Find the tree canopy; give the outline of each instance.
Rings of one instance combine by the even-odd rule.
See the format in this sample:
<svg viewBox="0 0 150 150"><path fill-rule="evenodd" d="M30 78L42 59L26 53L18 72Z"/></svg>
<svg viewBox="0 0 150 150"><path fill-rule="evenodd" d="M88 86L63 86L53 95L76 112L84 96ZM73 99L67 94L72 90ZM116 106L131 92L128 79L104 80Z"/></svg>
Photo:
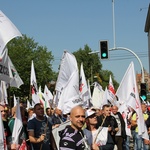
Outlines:
<svg viewBox="0 0 150 150"><path fill-rule="evenodd" d="M30 88L30 82L31 66L31 62L33 59L36 76L38 87L40 84L42 88L43 87L56 77L55 74L52 69L52 63L54 59L54 58L51 51L50 51L45 47L37 45L39 44L32 39L34 38L30 38L25 35L23 35L23 37L11 40L8 44L8 51L9 56L13 63L20 76L24 83L20 88L21 89L11 88L11 92L17 91L17 95L20 96L24 97L25 96L29 96Z"/></svg>

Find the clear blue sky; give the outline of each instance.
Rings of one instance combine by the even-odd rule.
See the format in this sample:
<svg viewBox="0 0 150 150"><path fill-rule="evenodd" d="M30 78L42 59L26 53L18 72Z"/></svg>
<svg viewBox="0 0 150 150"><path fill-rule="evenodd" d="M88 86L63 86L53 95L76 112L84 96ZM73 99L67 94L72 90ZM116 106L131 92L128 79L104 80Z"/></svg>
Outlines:
<svg viewBox="0 0 150 150"><path fill-rule="evenodd" d="M80 48L84 48L85 43L94 51L99 51L99 40L109 40L109 48L112 48L114 45L113 30L112 21L112 0L33 0L29 1L17 0L12 1L8 0L0 0L0 8L3 13L14 23L21 33L25 34L29 37L31 37L42 46L46 46L50 50L54 56L55 60L53 64L53 68L56 72L60 63L60 59L62 56L64 50L68 50L70 52L74 52ZM139 55L145 69L148 71L148 42L147 33L144 32L145 23L149 4L150 0L115 0L115 12L116 46L129 48ZM113 73L117 81L120 82L123 76L131 61L133 61L135 65L135 71L140 73L141 69L140 65L136 58L129 59L115 60L122 56L130 57L133 55L128 52L124 51L114 51L110 53L110 60L105 61L101 61L103 65L103 69L111 70ZM143 53L145 57L141 57Z"/></svg>

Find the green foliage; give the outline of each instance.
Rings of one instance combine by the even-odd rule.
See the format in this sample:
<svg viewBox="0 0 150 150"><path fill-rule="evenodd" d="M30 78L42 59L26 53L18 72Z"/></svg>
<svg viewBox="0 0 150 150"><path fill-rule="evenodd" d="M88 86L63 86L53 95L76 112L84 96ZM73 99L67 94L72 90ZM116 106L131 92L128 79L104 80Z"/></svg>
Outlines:
<svg viewBox="0 0 150 150"><path fill-rule="evenodd" d="M83 50L82 48L81 50L81 48L75 52L72 54L74 54L76 58L78 63L78 65L79 69L82 62L83 64L84 71L85 73L86 79L89 79L91 83L92 81L94 76L98 73L100 73L101 67L102 69L102 65L99 60L98 54L94 53L96 54L88 54L93 51L87 46L89 45L85 45Z"/></svg>
<svg viewBox="0 0 150 150"><path fill-rule="evenodd" d="M31 65L31 61L33 60L38 86L41 85L41 87L43 87L50 81L55 78L56 80L56 77L53 71L52 70L52 65L51 65L54 58L53 57L51 51L48 51L46 47L40 46L31 38L29 38L25 35L21 38L14 39L9 42L7 48L8 46L9 55L15 67L24 83L25 84L21 86L19 90L15 88L11 88L11 94L17 92L17 96L21 96L24 97L29 96L30 88L30 83Z"/></svg>
<svg viewBox="0 0 150 150"><path fill-rule="evenodd" d="M112 72L108 70L102 70L100 74L100 76L102 80L102 84L101 84L104 90L105 90L105 87L108 86L109 82L109 78L111 74L113 84L116 91L118 88L119 84L118 83L114 78L114 76Z"/></svg>
<svg viewBox="0 0 150 150"><path fill-rule="evenodd" d="M96 81L101 85L102 85L102 86L105 91L105 87L108 86L109 82L109 79L110 75L111 75L115 89L117 89L119 85L115 79L114 80L114 76L112 72L107 70L102 70L102 65L100 61L99 57L97 53L89 54L89 53L93 51L91 50L87 44L86 46L85 44L84 49L80 49L73 53L74 54L76 58L78 63L78 65L79 69L82 62L83 64L84 72L87 80L89 80L91 84Z"/></svg>

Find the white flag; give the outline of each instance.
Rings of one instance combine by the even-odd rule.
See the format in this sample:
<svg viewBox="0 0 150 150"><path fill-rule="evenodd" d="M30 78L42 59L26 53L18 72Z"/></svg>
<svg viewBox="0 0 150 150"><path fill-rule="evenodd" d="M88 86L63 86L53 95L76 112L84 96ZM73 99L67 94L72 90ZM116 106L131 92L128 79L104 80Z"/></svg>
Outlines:
<svg viewBox="0 0 150 150"><path fill-rule="evenodd" d="M21 132L23 125L21 115L19 102L19 98L17 101L16 110L16 116L13 129L12 136L12 143L14 144L18 144L19 136Z"/></svg>
<svg viewBox="0 0 150 150"><path fill-rule="evenodd" d="M109 98L112 104L115 105L116 101L115 93L116 93L114 88L111 76L110 74L108 89L108 92L110 97Z"/></svg>
<svg viewBox="0 0 150 150"><path fill-rule="evenodd" d="M7 147L5 134L4 129L2 118L1 111L0 112L0 150L7 150Z"/></svg>
<svg viewBox="0 0 150 150"><path fill-rule="evenodd" d="M53 100L53 96L51 92L45 84L44 91L44 97L46 101L52 101Z"/></svg>
<svg viewBox="0 0 150 150"><path fill-rule="evenodd" d="M116 94L118 97L121 105L125 103L126 103L126 105L131 107L136 111L138 118L137 116L138 132L139 135L144 135L142 134L147 132L147 130L145 130L145 123L141 107L141 103L139 97L139 95L137 87L135 75L134 66L133 62L131 62L124 76L116 93ZM148 133L147 136L143 138L148 138Z"/></svg>
<svg viewBox="0 0 150 150"><path fill-rule="evenodd" d="M109 92L108 91L107 87L106 87L104 92L103 97L101 104L101 107L106 104L107 104L111 105Z"/></svg>
<svg viewBox="0 0 150 150"><path fill-rule="evenodd" d="M8 104L8 103L7 96L8 98L7 91L6 82L5 81L1 81L0 84L0 104L3 105Z"/></svg>
<svg viewBox="0 0 150 150"><path fill-rule="evenodd" d="M79 97L79 75L77 63L76 59L74 55L69 53L66 51L65 50L63 57L62 62L61 60L60 71L58 77L58 83L56 83L57 87L55 88L59 91L61 91L61 93L58 104L58 108L62 110L63 114L65 114L69 113L72 108L77 105L81 105L82 103L81 99ZM62 84L61 82L62 80Z"/></svg>
<svg viewBox="0 0 150 150"><path fill-rule="evenodd" d="M44 91L44 95L43 93L45 100L45 108L50 107L52 106L50 104L54 103L53 102L53 96L51 92L45 84Z"/></svg>
<svg viewBox="0 0 150 150"><path fill-rule="evenodd" d="M64 51L61 61L59 73L56 84L55 90L61 92L66 85L66 84L68 81L68 80L74 71L75 70L77 69L77 64L76 59L73 54L68 53L70 52Z"/></svg>
<svg viewBox="0 0 150 150"><path fill-rule="evenodd" d="M86 80L84 71L83 67L83 63L81 63L80 72L79 86L80 98L82 99L83 103L83 107L87 108L85 107L89 108L88 107L91 105L89 104L91 99L89 91Z"/></svg>
<svg viewBox="0 0 150 150"><path fill-rule="evenodd" d="M3 48L5 48L7 43L12 39L18 36L20 36L21 38L22 35L18 29L16 27L2 11L0 11L0 57L5 49Z"/></svg>
<svg viewBox="0 0 150 150"><path fill-rule="evenodd" d="M9 49L5 48L6 49L4 53L0 56L0 80L7 82L5 83L10 83L11 78L13 77L11 71L8 61L8 50Z"/></svg>
<svg viewBox="0 0 150 150"><path fill-rule="evenodd" d="M12 74L13 77L11 78L10 82L10 86L13 87L19 88L22 84L24 84L17 71L11 60L9 56L8 57L8 63L10 67Z"/></svg>
<svg viewBox="0 0 150 150"><path fill-rule="evenodd" d="M32 101L34 106L36 103L40 103L40 99L38 94L38 90L36 78L34 66L33 61L32 59L31 67L31 71L30 82L31 87Z"/></svg>
<svg viewBox="0 0 150 150"><path fill-rule="evenodd" d="M15 95L14 96L14 106L13 106L14 108L17 104L17 101Z"/></svg>
<svg viewBox="0 0 150 150"><path fill-rule="evenodd" d="M40 102L40 103L44 105L45 103L44 94L41 89L41 86L39 86L38 94Z"/></svg>
<svg viewBox="0 0 150 150"><path fill-rule="evenodd" d="M94 84L94 88L92 96L92 102L93 106L97 108L101 108L102 104L103 96L104 92L101 85L99 83L95 82Z"/></svg>
<svg viewBox="0 0 150 150"><path fill-rule="evenodd" d="M54 108L58 106L58 103L61 93L60 91L56 91L56 94L55 92L54 97L52 103L52 107Z"/></svg>

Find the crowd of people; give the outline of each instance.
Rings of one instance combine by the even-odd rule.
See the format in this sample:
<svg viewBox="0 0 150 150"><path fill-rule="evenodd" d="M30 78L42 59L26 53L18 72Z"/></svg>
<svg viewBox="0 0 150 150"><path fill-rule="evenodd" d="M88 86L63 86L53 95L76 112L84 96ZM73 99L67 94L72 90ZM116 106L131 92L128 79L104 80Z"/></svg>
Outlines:
<svg viewBox="0 0 150 150"><path fill-rule="evenodd" d="M17 150L20 146L23 141L25 141L27 146L27 150L78 150L112 150L116 149L121 150L131 150L130 143L131 139L133 139L133 150L150 150L150 140L144 138L140 135L138 133L137 114L132 108L127 118L127 123L124 119L124 116L119 112L117 106L103 105L102 109L98 109L93 107L89 108L84 108L80 106L76 106L72 108L69 114L64 115L60 109L47 107L49 108L44 109L44 106L40 103L35 104L34 108L28 108L27 110L23 103L20 103L20 109L23 125L23 127L19 136L19 140L18 144L12 142L12 134L14 126L16 115L16 106L10 109L6 106L0 104L0 109L2 117L6 139L6 143L9 150ZM150 133L150 116L148 108L146 103L142 103L141 106L146 127L149 135ZM56 141L56 137L54 137L53 132L54 128L59 128L62 124L69 120L70 124L65 126L62 130L58 132L60 138L59 141ZM131 136L127 135L126 130L126 122L128 127L131 131ZM57 142L59 142L59 146L57 146Z"/></svg>

